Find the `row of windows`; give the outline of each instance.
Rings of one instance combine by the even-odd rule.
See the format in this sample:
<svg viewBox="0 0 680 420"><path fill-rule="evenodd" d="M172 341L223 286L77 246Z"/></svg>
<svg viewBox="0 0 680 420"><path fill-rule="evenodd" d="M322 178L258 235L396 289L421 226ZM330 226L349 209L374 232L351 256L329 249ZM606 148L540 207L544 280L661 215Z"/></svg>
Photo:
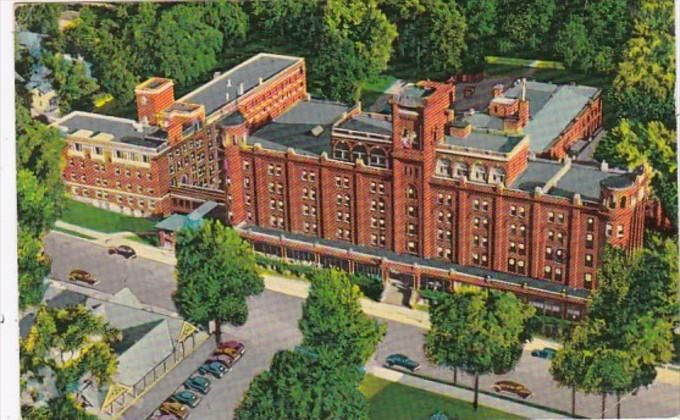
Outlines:
<svg viewBox="0 0 680 420"><path fill-rule="evenodd" d="M361 160L365 165L387 168L387 159L385 151L381 148L377 147L368 152L366 148L362 145L358 145L352 148L345 142L338 142L333 149L333 159L349 162L354 162L357 160Z"/></svg>
<svg viewBox="0 0 680 420"><path fill-rule="evenodd" d="M270 176L275 176L280 177L282 174L283 170L281 165L268 164L267 173Z"/></svg>
<svg viewBox="0 0 680 420"><path fill-rule="evenodd" d="M141 153L136 152L124 151L113 149L116 158L121 159L147 163L150 161L149 155ZM90 151L95 156L99 156L103 155L104 151L103 147L95 146L83 145L83 144L75 142L71 144L71 148L77 152L81 152Z"/></svg>
<svg viewBox="0 0 680 420"><path fill-rule="evenodd" d="M371 217L370 219L372 228L376 228L381 227L379 228L384 229L386 225L386 222L384 217L377 218L375 217Z"/></svg>
<svg viewBox="0 0 680 420"><path fill-rule="evenodd" d="M375 234L371 234L371 244L375 246L385 246L386 240L386 238L384 234L379 234L381 235Z"/></svg>
<svg viewBox="0 0 680 420"><path fill-rule="evenodd" d="M338 239L350 240L351 238L351 230L349 229L337 228L336 233L337 240Z"/></svg>
<svg viewBox="0 0 680 420"><path fill-rule="evenodd" d="M350 188L350 180L348 177L344 177L336 176L335 179L335 183L337 188L341 188L348 189Z"/></svg>
<svg viewBox="0 0 680 420"><path fill-rule="evenodd" d="M301 179L304 181L315 182L316 178L316 172L312 171L303 170L301 175Z"/></svg>
<svg viewBox="0 0 680 420"><path fill-rule="evenodd" d="M513 272L515 272L521 274L525 274L526 270L526 263L524 260L512 258L508 258L508 271Z"/></svg>
<svg viewBox="0 0 680 420"><path fill-rule="evenodd" d="M385 185L382 183L377 183L372 181L370 184L370 192L372 193L376 193L382 195L386 194L385 193Z"/></svg>
<svg viewBox="0 0 680 420"><path fill-rule="evenodd" d="M435 171L437 175L445 177L468 177L473 181L497 184L505 182L506 176L504 169L497 167L488 168L480 164L474 164L472 167L472 176L470 176L470 167L463 161L456 162L454 166L450 160L441 158L442 159L437 159Z"/></svg>
<svg viewBox="0 0 680 420"><path fill-rule="evenodd" d="M155 209L155 202L150 200L148 202L143 198L114 194L113 196L118 204L126 203L131 206L136 205L139 207L144 207L148 204L148 209ZM90 198L92 191L92 198L108 200L110 196L108 192L103 191L95 190L90 191L89 189L76 186L72 186L72 191L74 194L79 195Z"/></svg>
<svg viewBox="0 0 680 420"><path fill-rule="evenodd" d="M486 248L488 245L488 238L483 236L481 237L478 235L473 235L472 244L476 247L482 247Z"/></svg>
<svg viewBox="0 0 680 420"><path fill-rule="evenodd" d="M351 221L351 214L348 212L337 211L336 216L336 221L348 223L352 222Z"/></svg>

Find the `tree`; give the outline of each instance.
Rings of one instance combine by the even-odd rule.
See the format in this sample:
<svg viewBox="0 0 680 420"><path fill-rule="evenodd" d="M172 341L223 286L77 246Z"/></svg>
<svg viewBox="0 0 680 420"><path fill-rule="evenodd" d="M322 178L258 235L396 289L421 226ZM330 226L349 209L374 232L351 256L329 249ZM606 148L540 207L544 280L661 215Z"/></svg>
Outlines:
<svg viewBox="0 0 680 420"><path fill-rule="evenodd" d="M196 81L210 70L216 66L218 55L222 49L223 41L222 33L202 21L202 16L197 5L176 5L161 12L157 27L156 38L158 42L154 51L158 64L158 69L162 75L172 78L182 85Z"/></svg>
<svg viewBox="0 0 680 420"><path fill-rule="evenodd" d="M476 411L478 405L479 375L490 373L504 373L512 369L519 359L524 341L531 339L527 321L535 314L535 309L522 303L516 296L505 292L467 289L434 301L431 311L431 319L432 327L426 337L426 353L435 363L445 366L462 369L467 373L475 377L475 392L473 404Z"/></svg>
<svg viewBox="0 0 680 420"><path fill-rule="evenodd" d="M653 121L645 124L623 118L599 144L595 155L596 159L605 160L614 164L632 169L642 164L649 164L653 169L651 185L655 194L659 200L665 213L677 229L677 208L677 171L676 132L667 128L661 122Z"/></svg>
<svg viewBox="0 0 680 420"><path fill-rule="evenodd" d="M303 314L299 324L303 337L302 345L311 351L316 352L325 350L337 354L340 363L352 366L362 366L373 353L377 345L387 329L363 313L359 300L361 293L357 285L352 285L346 273L336 270L322 270L313 277L308 297L303 306Z"/></svg>
<svg viewBox="0 0 680 420"><path fill-rule="evenodd" d="M216 341L220 341L221 323L226 322L241 326L246 322L248 314L247 297L260 294L264 289L264 283L257 267L254 254L249 245L241 239L234 230L226 227L220 221L207 221L197 230L186 228L177 233L176 248L177 263L176 268L177 288L174 298L180 312L186 319L195 324L206 325L213 319L216 323Z"/></svg>
<svg viewBox="0 0 680 420"><path fill-rule="evenodd" d="M94 93L98 91L99 87L95 80L88 76L86 66L82 61L74 60L69 60L59 53L53 54L44 53L41 58L42 63L51 71L50 77L53 83L54 88L58 94L60 108L64 113L68 113L74 106L82 109L91 98Z"/></svg>
<svg viewBox="0 0 680 420"><path fill-rule="evenodd" d="M462 14L460 8L455 2L442 0L421 0L418 8L411 8L412 12L407 15L403 14L398 24L399 34L397 45L400 59L413 62L418 70L424 70L429 73L438 74L447 73L455 73L462 68L462 57L466 50L465 40L467 28L465 18Z"/></svg>
<svg viewBox="0 0 680 420"><path fill-rule="evenodd" d="M539 54L550 44L545 40L550 38L550 31L556 8L556 0L499 0L497 8L498 24L497 44L498 51L502 54L518 54L522 56L530 56Z"/></svg>
<svg viewBox="0 0 680 420"><path fill-rule="evenodd" d="M610 99L620 118L631 118L643 123L656 120L662 122L669 127L674 127L675 123L673 91L675 83L675 70L673 0L642 0L633 27L633 35L628 42L614 80Z"/></svg>
<svg viewBox="0 0 680 420"><path fill-rule="evenodd" d="M55 35L59 32L58 19L61 13L66 10L66 4L58 3L48 3L42 4L36 3L34 4L23 4L17 6L15 16L17 24L21 29L33 32L50 35Z"/></svg>
<svg viewBox="0 0 680 420"><path fill-rule="evenodd" d="M564 343L564 347L558 351L551 363L550 372L554 380L561 386L566 386L571 388L571 416L576 417L576 390L581 387L587 365L586 364L586 355L579 349L574 348L571 339Z"/></svg>
<svg viewBox="0 0 680 420"><path fill-rule="evenodd" d="M44 253L42 241L27 231L22 231L20 227L17 240L18 244L18 272L19 306L21 309L40 303L46 289L45 278L50 273L50 261Z"/></svg>
<svg viewBox="0 0 680 420"><path fill-rule="evenodd" d="M77 406L75 402L72 398L64 397L60 397L49 400L47 405L37 407L24 405L21 409L22 413L22 418L28 420L47 420L58 419L81 420L96 420L97 417L89 414Z"/></svg>
<svg viewBox="0 0 680 420"><path fill-rule="evenodd" d="M465 42L467 49L464 62L469 66L478 67L483 66L484 62L484 57L490 52L496 40L497 28L497 0L459 0L467 26L466 38Z"/></svg>
<svg viewBox="0 0 680 420"><path fill-rule="evenodd" d="M220 30L223 36L223 48L231 47L246 38L249 26L249 18L239 3L223 0L211 2L203 4L203 21L213 28Z"/></svg>
<svg viewBox="0 0 680 420"><path fill-rule="evenodd" d="M562 58L566 65L584 72L593 70L605 73L611 73L621 58L620 47L629 37L633 14L628 0L602 0L595 2L586 2L580 7L568 7L568 15L564 17L566 23L558 29L554 50L556 56Z"/></svg>
<svg viewBox="0 0 680 420"><path fill-rule="evenodd" d="M620 406L620 394L629 390L633 379L633 363L628 354L624 351L605 348L598 348L594 353L588 369L584 378L584 388L590 392L602 394L602 401L601 416L605 419L606 407L606 398L608 392L615 392L617 397L617 418L621 418L618 409Z"/></svg>
<svg viewBox="0 0 680 420"><path fill-rule="evenodd" d="M368 78L378 74L385 69L389 60L393 41L397 35L395 26L389 22L383 12L379 9L375 0L364 1L354 0L330 0L319 4L318 13L321 17L322 26L318 27L318 34L307 34L308 42L304 47L319 53L312 53L310 60L310 77L322 93L330 99L351 102L358 99L362 82Z"/></svg>
<svg viewBox="0 0 680 420"><path fill-rule="evenodd" d="M269 370L258 375L252 382L235 414L237 420L260 419L368 419L368 406L366 398L357 390L364 374L356 366L338 364L334 355L328 355L322 351L316 355L304 355L298 352L282 351L274 356Z"/></svg>

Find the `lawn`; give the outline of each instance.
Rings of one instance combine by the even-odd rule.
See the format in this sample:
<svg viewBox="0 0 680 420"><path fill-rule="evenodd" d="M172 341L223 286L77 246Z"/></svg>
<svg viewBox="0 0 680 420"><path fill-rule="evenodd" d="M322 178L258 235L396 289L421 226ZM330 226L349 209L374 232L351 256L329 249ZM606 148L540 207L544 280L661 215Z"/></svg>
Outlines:
<svg viewBox="0 0 680 420"><path fill-rule="evenodd" d="M134 232L149 232L154 230L156 220L141 218L137 218L97 208L71 199L67 199L65 211L60 219L64 222L105 233L110 233L127 231Z"/></svg>
<svg viewBox="0 0 680 420"><path fill-rule="evenodd" d="M444 413L451 419L518 419L519 417L497 410L481 406L477 411L473 410L471 402L451 398L397 383L390 382L371 375L366 375L360 389L369 401L371 419L409 420L416 419L426 420L437 411Z"/></svg>
<svg viewBox="0 0 680 420"><path fill-rule="evenodd" d="M371 105L376 101L378 97L384 93L397 79L390 75L379 75L371 78L364 82L362 86L361 101L363 110L368 110Z"/></svg>
<svg viewBox="0 0 680 420"><path fill-rule="evenodd" d="M125 236L124 239L128 239L140 243L157 247L160 245L158 235L154 234L136 234Z"/></svg>
<svg viewBox="0 0 680 420"><path fill-rule="evenodd" d="M55 231L68 234L74 236L89 240L93 240L97 238L68 229L57 227L56 226L51 229Z"/></svg>

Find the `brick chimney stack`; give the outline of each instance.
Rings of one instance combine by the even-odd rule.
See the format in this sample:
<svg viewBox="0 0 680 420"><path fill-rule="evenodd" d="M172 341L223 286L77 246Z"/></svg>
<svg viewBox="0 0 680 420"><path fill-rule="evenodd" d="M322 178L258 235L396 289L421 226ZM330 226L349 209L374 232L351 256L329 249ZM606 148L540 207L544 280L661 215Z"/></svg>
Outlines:
<svg viewBox="0 0 680 420"><path fill-rule="evenodd" d="M503 89L505 87L501 84L497 84L493 86L492 90L492 94L494 98L498 97L503 95Z"/></svg>
<svg viewBox="0 0 680 420"><path fill-rule="evenodd" d="M529 120L530 115L529 112L529 102L526 98L526 80L524 77L521 82L521 94L518 106L518 125L520 128L526 126Z"/></svg>

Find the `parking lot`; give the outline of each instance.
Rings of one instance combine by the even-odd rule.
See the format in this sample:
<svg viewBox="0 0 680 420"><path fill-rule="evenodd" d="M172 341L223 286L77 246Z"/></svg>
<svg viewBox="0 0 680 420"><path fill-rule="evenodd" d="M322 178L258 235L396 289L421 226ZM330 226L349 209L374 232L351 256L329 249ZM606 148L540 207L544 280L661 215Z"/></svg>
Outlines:
<svg viewBox="0 0 680 420"><path fill-rule="evenodd" d="M224 339L235 339L246 344L247 350L245 355L224 378L213 381L213 388L193 412L190 418L207 419L230 419L254 376L268 368L272 357L276 351L293 348L302 339L296 324L301 315L302 299L266 290L262 295L251 298L249 302L249 321L242 327L223 326ZM174 267L141 258L130 260L107 255L106 249L81 240L51 233L46 239L46 251L53 258L52 277L63 281L72 268L84 268L101 280L94 288L105 293L114 293L127 286L144 303L175 311L171 296L174 287ZM558 388L549 373L549 361L531 356L527 350L515 370L506 375L488 375L480 378L480 388L488 391L496 380L508 379L522 383L534 393L530 400L536 403L570 412L571 392L566 388ZM422 364L418 373L451 382L453 375L450 370L428 364L423 353L424 329L385 320L388 325L388 332L370 363L381 364L390 353L403 353ZM214 350L214 340L208 340L199 349L163 378L147 394L125 413L125 419L143 419L150 414L183 383ZM642 390L635 396L625 396L622 403L622 416L627 417L672 417L680 414L680 390L675 386L657 381L651 388ZM600 396L587 396L577 393L577 414L589 417L600 417ZM472 378L459 371L459 383L472 386ZM615 416L614 397L607 399L608 415Z"/></svg>

